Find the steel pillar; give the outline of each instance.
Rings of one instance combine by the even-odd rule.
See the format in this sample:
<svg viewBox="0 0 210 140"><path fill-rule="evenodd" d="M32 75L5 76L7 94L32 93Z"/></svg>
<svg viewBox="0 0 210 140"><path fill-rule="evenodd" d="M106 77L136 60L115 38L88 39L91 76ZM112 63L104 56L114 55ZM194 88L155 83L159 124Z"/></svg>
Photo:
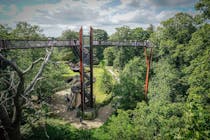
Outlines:
<svg viewBox="0 0 210 140"><path fill-rule="evenodd" d="M84 105L85 101L84 90L84 74L83 59L83 31L82 26L80 29L79 36L80 50L79 48L80 52L80 75L81 89L81 104L82 118L84 117Z"/></svg>
<svg viewBox="0 0 210 140"><path fill-rule="evenodd" d="M150 66L152 55L152 48L150 48L150 53L148 57L147 52L147 47L144 47L144 51L146 62L146 76L144 89L145 99L147 99L148 90L149 82L149 78Z"/></svg>
<svg viewBox="0 0 210 140"><path fill-rule="evenodd" d="M89 52L90 56L90 88L91 102L90 100L91 103L90 105L92 109L94 105L93 96L93 29L94 28L90 27L90 48Z"/></svg>

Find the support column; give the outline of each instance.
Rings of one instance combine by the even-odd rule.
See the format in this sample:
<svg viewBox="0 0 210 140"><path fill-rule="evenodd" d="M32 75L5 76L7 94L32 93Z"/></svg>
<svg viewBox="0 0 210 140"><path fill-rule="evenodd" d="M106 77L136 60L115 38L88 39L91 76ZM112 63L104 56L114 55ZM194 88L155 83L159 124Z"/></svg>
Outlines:
<svg viewBox="0 0 210 140"><path fill-rule="evenodd" d="M84 105L85 101L84 92L84 77L83 73L84 75L83 60L83 31L82 26L80 29L79 36L80 50L79 48L80 52L80 75L81 89L81 104L82 118L84 118Z"/></svg>
<svg viewBox="0 0 210 140"><path fill-rule="evenodd" d="M149 79L150 65L151 60L152 56L152 48L150 48L150 53L148 57L147 52L147 47L144 47L144 50L146 62L146 70L147 68L146 73L145 85L144 89L145 99L147 99L148 89L149 83Z"/></svg>
<svg viewBox="0 0 210 140"><path fill-rule="evenodd" d="M94 105L93 96L93 29L94 28L90 27L90 52L89 50L90 56L90 90L91 100L90 98L91 101L90 102L92 103L90 104L92 109Z"/></svg>

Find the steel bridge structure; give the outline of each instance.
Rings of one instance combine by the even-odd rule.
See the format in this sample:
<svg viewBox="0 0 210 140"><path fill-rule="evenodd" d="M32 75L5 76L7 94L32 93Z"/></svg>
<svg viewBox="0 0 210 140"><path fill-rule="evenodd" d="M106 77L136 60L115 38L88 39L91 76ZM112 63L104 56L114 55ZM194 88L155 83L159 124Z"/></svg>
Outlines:
<svg viewBox="0 0 210 140"><path fill-rule="evenodd" d="M93 78L93 47L105 46L114 47L118 46L121 47L137 47L144 48L144 52L146 61L146 73L144 89L145 98L147 98L148 89L149 81L149 76L150 66L152 58L152 45L150 42L146 41L141 42L135 41L114 42L110 41L101 41L93 40L93 29L94 28L90 27L89 34L84 36L83 32L83 28L81 26L79 33L79 40L1 40L0 38L0 54L2 50L19 49L45 48L51 47L55 47L59 48L64 47L68 48L72 48L74 53L78 55L80 59L79 63L80 83L81 104L81 108L82 114L86 108L92 108L94 107L93 86L94 81ZM88 74L89 85L87 86L84 80L86 75L84 68L88 66L89 67ZM88 50L88 55L85 55L85 49ZM85 104L88 97L89 103ZM147 50L147 49L149 49L149 55ZM88 96L85 95L88 94Z"/></svg>

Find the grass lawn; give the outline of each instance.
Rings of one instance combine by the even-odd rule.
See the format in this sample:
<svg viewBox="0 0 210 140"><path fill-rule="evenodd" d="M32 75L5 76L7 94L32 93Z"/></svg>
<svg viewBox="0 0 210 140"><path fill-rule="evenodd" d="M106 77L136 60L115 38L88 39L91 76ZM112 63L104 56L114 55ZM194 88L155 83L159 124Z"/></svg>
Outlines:
<svg viewBox="0 0 210 140"><path fill-rule="evenodd" d="M62 70L66 72L61 75L65 78L68 78L72 76L79 75L79 73L77 72L73 72L68 65L64 64L63 63L61 68L64 69Z"/></svg>
<svg viewBox="0 0 210 140"><path fill-rule="evenodd" d="M94 67L93 72L93 74L96 79L96 81L93 86L94 88L93 87L93 92L96 98L96 104L99 104L105 101L109 96L110 95L105 94L105 93L102 88L101 89L100 82L102 77L103 71L103 69L99 67Z"/></svg>
<svg viewBox="0 0 210 140"><path fill-rule="evenodd" d="M93 75L96 79L96 81L93 86L94 88L93 87L93 92L95 96L96 100L96 104L99 104L103 102L108 98L110 97L106 94L105 93L102 88L101 89L100 83L103 73L103 69L97 66L94 66L93 71ZM61 75L66 79L69 77L76 75L79 75L79 73L71 71L67 65L65 65L61 68L65 69L64 71L66 72Z"/></svg>

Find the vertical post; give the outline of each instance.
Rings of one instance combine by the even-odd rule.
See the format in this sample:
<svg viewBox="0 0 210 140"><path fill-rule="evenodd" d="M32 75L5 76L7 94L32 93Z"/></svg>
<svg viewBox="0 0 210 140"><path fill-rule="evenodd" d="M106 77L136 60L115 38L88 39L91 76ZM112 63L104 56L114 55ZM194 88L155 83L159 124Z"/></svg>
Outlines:
<svg viewBox="0 0 210 140"><path fill-rule="evenodd" d="M82 118L84 117L84 105L85 101L84 94L84 78L83 73L84 75L83 60L83 30L81 26L79 34L80 50L79 48L80 52L80 75L81 89L81 104Z"/></svg>
<svg viewBox="0 0 210 140"><path fill-rule="evenodd" d="M93 101L94 103L93 98L93 29L94 28L90 27L90 52L89 50L90 56L89 54L90 58L90 90L91 100L90 98L91 102L90 100L91 104L92 105L90 105L92 109L93 107L93 103L94 105Z"/></svg>
<svg viewBox="0 0 210 140"><path fill-rule="evenodd" d="M145 99L147 99L148 90L149 80L149 75L150 67L150 63L152 56L152 47L150 50L150 54L148 57L147 52L147 47L144 47L144 51L146 60L146 67L147 71L146 69L146 74L145 85L144 90L145 94L144 92L145 95Z"/></svg>

